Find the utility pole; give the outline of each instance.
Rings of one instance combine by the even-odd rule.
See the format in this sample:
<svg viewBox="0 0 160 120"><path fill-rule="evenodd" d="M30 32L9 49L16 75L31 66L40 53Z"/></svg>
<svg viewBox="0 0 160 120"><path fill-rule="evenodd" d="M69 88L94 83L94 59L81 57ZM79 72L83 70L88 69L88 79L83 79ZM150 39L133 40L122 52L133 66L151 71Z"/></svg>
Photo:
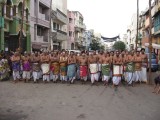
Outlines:
<svg viewBox="0 0 160 120"><path fill-rule="evenodd" d="M51 22L52 18L51 15L52 17L52 0L50 2L50 24L49 37L49 42L50 46L49 44L49 50L51 50L53 45L52 44L52 29L51 31L52 27L51 23L53 22Z"/></svg>
<svg viewBox="0 0 160 120"><path fill-rule="evenodd" d="M25 4L25 0L23 0L22 7L22 11L21 15L22 13L21 26L20 30L19 43L19 47L21 53L22 51L22 46L23 32L23 28L24 16L24 12Z"/></svg>
<svg viewBox="0 0 160 120"><path fill-rule="evenodd" d="M136 44L135 48L136 48L137 51L138 38L138 31L139 27L138 29L139 24L138 26L139 22L139 0L137 0L137 30L136 41L135 45Z"/></svg>
<svg viewBox="0 0 160 120"><path fill-rule="evenodd" d="M151 84L151 74L152 76L151 69L151 63L152 49L152 22L151 9L152 9L151 6L151 1L153 0L149 0L149 19L150 23L149 28L149 84Z"/></svg>

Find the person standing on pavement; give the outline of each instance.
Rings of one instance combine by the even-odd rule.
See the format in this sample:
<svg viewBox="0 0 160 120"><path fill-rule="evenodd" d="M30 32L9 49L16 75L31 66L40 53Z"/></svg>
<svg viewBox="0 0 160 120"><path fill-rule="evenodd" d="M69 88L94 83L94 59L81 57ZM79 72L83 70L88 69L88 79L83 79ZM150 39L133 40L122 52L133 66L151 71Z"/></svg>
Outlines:
<svg viewBox="0 0 160 120"><path fill-rule="evenodd" d="M135 76L135 58L134 53L132 50L126 59L126 61L125 61L127 66L126 67L127 77L126 78L128 85L130 85L134 86Z"/></svg>
<svg viewBox="0 0 160 120"><path fill-rule="evenodd" d="M135 81L138 82L138 80L141 84L142 78L142 56L141 58L140 53L141 52L137 51L135 57Z"/></svg>
<svg viewBox="0 0 160 120"><path fill-rule="evenodd" d="M41 66L43 77L43 82L45 83L47 82L45 81L50 82L50 58L47 52L45 51L41 56L40 60L41 58Z"/></svg>
<svg viewBox="0 0 160 120"><path fill-rule="evenodd" d="M82 55L79 59L78 61L80 70L80 76L82 83L82 84L86 82L87 81L88 71L88 59L84 51L83 50Z"/></svg>
<svg viewBox="0 0 160 120"><path fill-rule="evenodd" d="M32 65L32 72L34 83L37 83L40 77L40 57L36 51L35 53L32 57L31 59Z"/></svg>
<svg viewBox="0 0 160 120"><path fill-rule="evenodd" d="M112 60L111 59L109 52L104 53L104 56L100 59L102 59L101 63L102 61L102 74L103 76L102 77L102 81L105 83L103 84L107 86L110 78L111 64Z"/></svg>
<svg viewBox="0 0 160 120"><path fill-rule="evenodd" d="M76 76L76 57L74 55L74 51L73 53L71 50L70 55L68 55L68 61L67 72L67 76L69 80L70 83L73 84Z"/></svg>
<svg viewBox="0 0 160 120"><path fill-rule="evenodd" d="M30 58L29 56L25 51L24 56L22 56L22 60L23 72L22 77L24 81L25 82L29 82L30 78L31 67Z"/></svg>
<svg viewBox="0 0 160 120"><path fill-rule="evenodd" d="M98 63L97 55L95 55L95 51L93 52L91 52L89 57L88 60L88 64L91 76L91 83L93 86L96 80L98 83L98 66L97 61Z"/></svg>
<svg viewBox="0 0 160 120"><path fill-rule="evenodd" d="M67 69L68 57L65 53L65 51L63 51L60 57L60 62L59 60L60 68L60 79L63 84L63 81L66 81L67 83Z"/></svg>
<svg viewBox="0 0 160 120"><path fill-rule="evenodd" d="M116 89L117 88L121 80L123 67L122 68L123 60L122 62L122 57L120 57L120 54L117 50L116 54L113 59L113 79L112 77L113 85Z"/></svg>
<svg viewBox="0 0 160 120"><path fill-rule="evenodd" d="M50 59L50 79L52 79L54 83L56 83L59 77L59 69L60 71L59 64L59 57L58 52L54 51L55 52L51 52Z"/></svg>
<svg viewBox="0 0 160 120"><path fill-rule="evenodd" d="M147 72L148 60L147 55L145 53L145 49L143 47L141 50L142 64L142 81L146 83L147 83Z"/></svg>
<svg viewBox="0 0 160 120"><path fill-rule="evenodd" d="M12 68L13 74L12 72L14 82L16 83L20 78L20 54L17 52L16 51L13 55L14 56L11 56Z"/></svg>

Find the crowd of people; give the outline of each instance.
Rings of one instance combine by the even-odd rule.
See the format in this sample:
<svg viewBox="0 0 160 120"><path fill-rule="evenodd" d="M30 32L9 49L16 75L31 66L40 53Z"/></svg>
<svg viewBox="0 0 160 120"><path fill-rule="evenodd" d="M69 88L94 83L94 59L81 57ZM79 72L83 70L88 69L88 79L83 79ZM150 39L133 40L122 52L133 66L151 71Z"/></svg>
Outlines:
<svg viewBox="0 0 160 120"><path fill-rule="evenodd" d="M134 83L139 82L143 82L147 83L147 73L148 59L143 48L141 51L109 51L111 52L105 51L99 51L97 54L95 50L90 52L86 51L82 51L79 53L69 52L65 50L59 51L55 51L47 52L49 51L39 52L27 53L21 54L18 51L13 53L8 57L6 57L1 54L0 57L0 79L8 78L10 71L12 74L13 80L16 84L21 78L24 82L28 82L32 79L35 84L42 78L44 83L52 81L55 83L59 80L63 83L66 82L73 83L77 80L81 80L83 84L90 80L92 85L96 84L96 82L101 81L107 86L110 81L116 88L123 79L129 85L134 86Z"/></svg>

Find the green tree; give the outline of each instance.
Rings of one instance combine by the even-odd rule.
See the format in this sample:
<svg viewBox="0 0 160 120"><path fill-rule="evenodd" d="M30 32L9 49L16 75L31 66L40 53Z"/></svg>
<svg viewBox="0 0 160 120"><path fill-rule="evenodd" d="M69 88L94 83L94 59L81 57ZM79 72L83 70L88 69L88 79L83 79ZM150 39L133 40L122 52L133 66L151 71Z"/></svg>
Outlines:
<svg viewBox="0 0 160 120"><path fill-rule="evenodd" d="M105 50L105 46L103 45L101 45L100 48L100 50Z"/></svg>
<svg viewBox="0 0 160 120"><path fill-rule="evenodd" d="M113 49L118 50L125 50L126 48L126 46L124 42L120 41L116 41L113 46Z"/></svg>
<svg viewBox="0 0 160 120"><path fill-rule="evenodd" d="M91 50L100 50L100 43L96 40L92 40L92 43L90 44L91 48Z"/></svg>

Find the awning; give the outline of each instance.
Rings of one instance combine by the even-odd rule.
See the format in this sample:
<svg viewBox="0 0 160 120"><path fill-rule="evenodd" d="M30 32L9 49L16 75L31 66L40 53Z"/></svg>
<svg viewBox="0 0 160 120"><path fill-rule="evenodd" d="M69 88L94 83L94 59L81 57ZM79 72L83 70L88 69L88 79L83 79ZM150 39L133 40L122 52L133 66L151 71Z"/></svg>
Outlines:
<svg viewBox="0 0 160 120"><path fill-rule="evenodd" d="M156 49L160 49L160 45L158 44L152 43L152 47ZM149 45L149 43L145 43L145 46L148 47Z"/></svg>

